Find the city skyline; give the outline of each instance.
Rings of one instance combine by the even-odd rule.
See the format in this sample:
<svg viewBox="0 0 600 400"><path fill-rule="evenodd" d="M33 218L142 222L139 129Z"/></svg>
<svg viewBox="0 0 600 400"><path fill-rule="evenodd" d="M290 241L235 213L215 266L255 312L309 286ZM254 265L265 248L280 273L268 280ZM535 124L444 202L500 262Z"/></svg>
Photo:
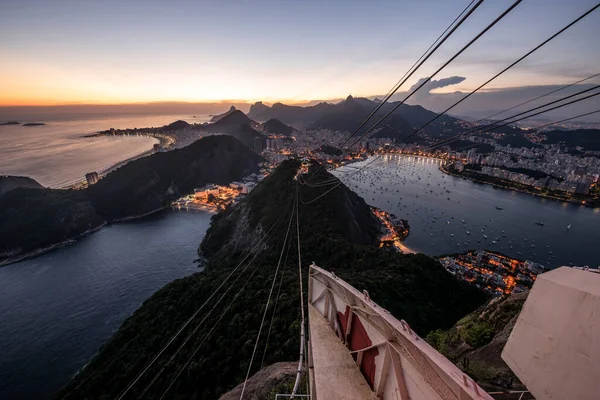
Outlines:
<svg viewBox="0 0 600 400"><path fill-rule="evenodd" d="M5 39L0 46L5 61L0 68L0 85L4 88L0 106L176 102L205 103L250 103L256 101L295 103L343 98L348 95L371 97L385 93L469 2L463 1L398 4L394 2L348 2L342 6L334 2L309 2L203 3L199 5L191 2L162 3L158 1L118 3L56 1L49 10L37 1L20 2L8 1L0 18L0 33ZM533 0L521 4L505 19L434 79L447 79L430 93L437 96L473 89L595 4L587 0L569 2ZM512 91L523 88L567 84L595 73L600 57L594 50L594 39L600 32L598 13L594 13L492 84L486 93ZM405 91L436 69L473 36L510 5L510 1L487 1L473 15L400 90ZM426 104L427 92L414 101Z"/></svg>

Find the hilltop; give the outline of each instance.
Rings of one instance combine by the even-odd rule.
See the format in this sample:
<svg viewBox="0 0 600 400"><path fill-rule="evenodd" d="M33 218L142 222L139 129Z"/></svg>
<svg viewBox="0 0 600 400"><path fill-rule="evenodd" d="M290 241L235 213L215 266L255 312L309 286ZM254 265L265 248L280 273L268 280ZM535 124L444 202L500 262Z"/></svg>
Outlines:
<svg viewBox="0 0 600 400"><path fill-rule="evenodd" d="M16 176L0 176L0 196L9 191L20 187L37 189L41 189L44 187L33 179L28 177Z"/></svg>
<svg viewBox="0 0 600 400"><path fill-rule="evenodd" d="M254 149L254 139L259 136L264 143L266 137L252 127L255 126L256 122L252 120L241 111L239 110L234 110L221 118L214 123L200 126L200 129L209 133L230 135L234 137L249 148Z"/></svg>
<svg viewBox="0 0 600 400"><path fill-rule="evenodd" d="M272 134L289 136L293 134L294 128L285 124L277 119L273 118L260 125L263 131L268 134Z"/></svg>
<svg viewBox="0 0 600 400"><path fill-rule="evenodd" d="M163 129L171 131L174 131L189 128L191 125L185 121L181 120L178 120L174 122L163 127Z"/></svg>
<svg viewBox="0 0 600 400"><path fill-rule="evenodd" d="M227 275L232 274L232 287L227 283L209 303L208 307L191 323L129 392L132 398L139 397L148 386L152 385L142 398L160 398L173 381L167 398L215 399L241 383L247 370L269 289L280 255L285 255L282 266L281 287L267 350L265 352L266 332L261 336L252 374L264 366L279 362L297 360L299 340L299 304L297 258L294 236L288 251L281 253L283 240L296 194L297 181L293 179L300 165L299 160L284 161L244 199L213 217L211 226L199 247L199 253L206 261L204 271L168 284L149 299L128 319L81 373L59 393L58 397L72 391L72 396L80 398L115 398L221 284ZM458 281L434 260L424 255L405 255L378 248L381 225L363 199L341 183L317 202L304 204L322 193L324 189L299 186L299 225L304 277L311 261L337 274L358 288L369 290L371 297L397 317L406 319L416 331L423 335L438 328L448 329L460 318L485 302L485 295L473 287ZM240 259L262 238L263 244L254 248L248 263L235 272ZM336 179L325 171L318 180ZM224 299L222 304L214 304L220 296ZM208 312L214 306L216 311Z"/></svg>
<svg viewBox="0 0 600 400"><path fill-rule="evenodd" d="M217 122L223 118L236 111L237 110L235 106L232 105L229 110L224 113L215 115L210 119L210 122L213 123Z"/></svg>
<svg viewBox="0 0 600 400"><path fill-rule="evenodd" d="M208 183L227 184L257 170L261 158L232 137L226 136L213 136L201 139L186 147L169 152L159 153L127 163L85 190L66 190L19 187L0 196L0 235L0 262L20 257L38 249L54 246L74 239L107 223L147 214L164 208L173 200Z"/></svg>

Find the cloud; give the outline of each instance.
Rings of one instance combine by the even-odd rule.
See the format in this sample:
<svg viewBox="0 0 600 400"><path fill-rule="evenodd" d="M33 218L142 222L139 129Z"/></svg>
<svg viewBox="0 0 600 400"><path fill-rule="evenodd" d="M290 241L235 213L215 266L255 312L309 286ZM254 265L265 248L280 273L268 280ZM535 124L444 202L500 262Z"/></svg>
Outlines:
<svg viewBox="0 0 600 400"><path fill-rule="evenodd" d="M444 78L437 80L432 80L426 83L417 93L422 95L430 92L435 89L458 84L462 82L466 79L465 77L455 76ZM429 78L425 77L418 80L408 91L413 91Z"/></svg>
<svg viewBox="0 0 600 400"><path fill-rule="evenodd" d="M566 85L540 85L536 86L526 86L488 89L476 93L468 99L450 111L450 115L467 116L478 118L483 118L561 88ZM407 103L412 104L418 104L432 111L441 112L454 103L465 96L469 92L435 93L426 92L425 95L412 97ZM600 109L600 96L599 96L541 115L537 118L561 119ZM583 90L591 88L600 83L600 82L575 85L522 106L501 116L503 118L552 101L565 97ZM391 101L397 101L404 98L409 92L401 92L392 97ZM588 117L581 118L582 121L598 121L598 115L592 115Z"/></svg>

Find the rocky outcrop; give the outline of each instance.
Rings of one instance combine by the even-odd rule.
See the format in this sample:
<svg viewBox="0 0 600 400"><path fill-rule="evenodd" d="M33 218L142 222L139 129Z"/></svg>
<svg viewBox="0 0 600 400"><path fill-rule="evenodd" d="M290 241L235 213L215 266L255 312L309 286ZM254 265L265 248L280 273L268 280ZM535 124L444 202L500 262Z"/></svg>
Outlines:
<svg viewBox="0 0 600 400"><path fill-rule="evenodd" d="M216 115L213 116L210 120L211 123L213 123L217 122L225 117L229 115L237 110L236 107L232 106L231 106L229 110L224 113Z"/></svg>
<svg viewBox="0 0 600 400"><path fill-rule="evenodd" d="M248 379L244 393L244 399L251 400L274 400L276 393L289 394L295 380L298 366L298 362L280 362L262 369ZM239 385L219 398L219 400L239 400L244 383L240 383Z"/></svg>
<svg viewBox="0 0 600 400"><path fill-rule="evenodd" d="M459 367L464 370L484 387L495 389L522 389L523 386L501 357L502 351L515 324L521 309L529 293L525 292L502 298L494 298L487 304L462 319L448 331L436 331L427 336L427 340Z"/></svg>

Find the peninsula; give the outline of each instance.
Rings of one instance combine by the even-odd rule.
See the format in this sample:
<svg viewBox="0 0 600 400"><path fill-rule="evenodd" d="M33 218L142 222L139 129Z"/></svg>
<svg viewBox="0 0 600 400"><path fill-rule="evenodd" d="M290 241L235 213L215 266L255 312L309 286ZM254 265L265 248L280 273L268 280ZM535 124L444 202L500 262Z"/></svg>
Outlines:
<svg viewBox="0 0 600 400"><path fill-rule="evenodd" d="M258 164L262 159L231 136L215 136L202 139L185 148L156 154L130 162L110 173L97 183L82 190L65 190L28 187L18 187L0 195L0 218L3 222L0 226L0 265L18 261L29 255L37 255L42 250L66 244L108 223L146 215L169 206L172 201L208 183L228 184L258 170Z"/></svg>

